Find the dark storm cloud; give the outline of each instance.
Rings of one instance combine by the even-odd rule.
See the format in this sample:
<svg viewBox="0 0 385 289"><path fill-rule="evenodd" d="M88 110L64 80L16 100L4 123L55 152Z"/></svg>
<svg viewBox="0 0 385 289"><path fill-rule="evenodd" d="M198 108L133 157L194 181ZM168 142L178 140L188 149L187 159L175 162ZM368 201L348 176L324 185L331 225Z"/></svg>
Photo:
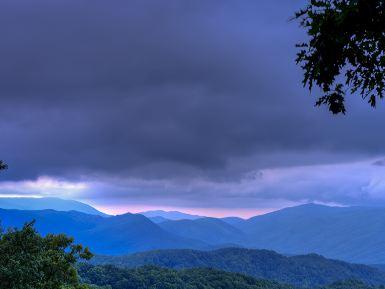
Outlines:
<svg viewBox="0 0 385 289"><path fill-rule="evenodd" d="M349 157L356 158L384 153L385 140L379 132L385 117L382 108L373 113L354 100L348 117L334 118L324 111L312 108L314 100L301 86L301 73L294 64L295 50L294 45L304 36L295 23L287 21L303 1L163 1L147 0L143 1L5 0L0 3L0 97L1 156L11 164L7 178L34 178L40 175L66 176L77 175L85 176L116 175L148 179L156 178L167 179L197 177L206 177L218 180L231 177L235 179L251 170L266 167L293 164L333 162Z"/></svg>

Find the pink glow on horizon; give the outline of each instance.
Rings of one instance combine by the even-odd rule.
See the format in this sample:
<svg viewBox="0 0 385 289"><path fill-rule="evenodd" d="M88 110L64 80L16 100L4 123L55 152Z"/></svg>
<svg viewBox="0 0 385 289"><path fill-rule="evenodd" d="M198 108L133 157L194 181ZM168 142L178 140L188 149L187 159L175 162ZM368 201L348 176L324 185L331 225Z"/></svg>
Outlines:
<svg viewBox="0 0 385 289"><path fill-rule="evenodd" d="M118 215L128 213L137 213L154 210L173 211L177 211L185 213L194 215L198 215L210 217L234 217L249 218L258 215L262 215L277 210L277 208L253 209L245 209L239 208L235 209L215 208L191 208L169 207L142 206L132 206L118 205L102 206L94 205L95 208L105 213L112 215Z"/></svg>

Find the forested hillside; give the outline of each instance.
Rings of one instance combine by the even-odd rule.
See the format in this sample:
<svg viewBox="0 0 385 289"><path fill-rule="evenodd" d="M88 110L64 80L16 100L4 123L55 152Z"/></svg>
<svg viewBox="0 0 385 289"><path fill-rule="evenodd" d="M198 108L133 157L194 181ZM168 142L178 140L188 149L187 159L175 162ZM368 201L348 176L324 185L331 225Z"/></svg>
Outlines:
<svg viewBox="0 0 385 289"><path fill-rule="evenodd" d="M225 272L213 269L204 268L196 269L175 270L151 266L147 266L135 269L124 269L111 266L95 266L83 264L79 266L79 273L84 283L102 286L111 286L112 289L199 289L292 289L291 286L265 280L259 280L239 274Z"/></svg>
<svg viewBox="0 0 385 289"><path fill-rule="evenodd" d="M309 255L287 257L272 251L262 250L256 250L237 248L227 248L211 251L183 250L162 250L139 253L126 256L97 256L92 260L93 264L113 264L122 267L132 268L145 265L153 265L176 269L203 267L220 269L225 271L242 273L259 278L268 279L303 287L311 287L327 285L340 280L353 279L360 280L368 284L385 284L385 273L375 268L363 265L350 264L345 262L335 260L327 259L321 256L313 254Z"/></svg>
<svg viewBox="0 0 385 289"><path fill-rule="evenodd" d="M219 270L207 268L190 269L176 270L156 267L154 266L146 266L134 269L124 269L115 267L110 265L100 266L94 266L86 264L80 264L79 269L79 273L84 283L89 284L96 284L104 288L119 289L295 289L296 287L292 286L246 276L241 274L224 272ZM347 280L334 283L324 287L317 287L317 289L383 289L385 286L372 286L356 280Z"/></svg>

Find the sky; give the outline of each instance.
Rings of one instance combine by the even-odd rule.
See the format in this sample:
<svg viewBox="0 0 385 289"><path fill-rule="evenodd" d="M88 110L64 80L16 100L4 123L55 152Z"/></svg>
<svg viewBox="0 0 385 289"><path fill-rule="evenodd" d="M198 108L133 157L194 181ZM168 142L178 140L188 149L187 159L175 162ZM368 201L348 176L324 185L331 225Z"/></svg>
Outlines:
<svg viewBox="0 0 385 289"><path fill-rule="evenodd" d="M296 44L307 38L296 22L289 19L305 4L306 0L245 0L241 1L213 0L109 0L3 0L0 4L0 158L9 163L9 170L0 174L0 196L53 196L84 201L110 213L138 212L150 209L168 209L215 216L237 215L247 217L285 207L310 202L333 205L385 205L385 137L383 131L385 104L380 102L375 110L357 96L348 96L346 116L333 116L324 108L314 108L318 91L311 93L302 86L302 70L295 64Z"/></svg>

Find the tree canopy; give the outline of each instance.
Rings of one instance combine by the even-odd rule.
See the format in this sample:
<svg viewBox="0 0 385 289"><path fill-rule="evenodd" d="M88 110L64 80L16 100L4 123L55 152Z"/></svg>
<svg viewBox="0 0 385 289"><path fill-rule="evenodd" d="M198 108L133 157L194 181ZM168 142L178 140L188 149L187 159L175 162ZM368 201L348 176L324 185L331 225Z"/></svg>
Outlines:
<svg viewBox="0 0 385 289"><path fill-rule="evenodd" d="M85 283L92 284L96 284L104 287L98 287L105 289L298 289L298 287L267 280L259 279L240 274L227 272L209 268L199 268L175 270L152 266L146 266L130 269L119 268L111 265L99 266L94 266L87 264L79 264L79 273ZM354 280L348 280L346 281L340 281L321 287L307 287L318 289L384 289L384 285L376 286Z"/></svg>
<svg viewBox="0 0 385 289"><path fill-rule="evenodd" d="M78 289L89 288L80 284L75 265L78 259L89 259L93 256L87 248L84 248L80 245L73 244L73 239L61 234L57 235L50 234L44 237L38 234L34 228L34 222L26 224L22 229L10 229L0 234L0 288L19 289Z"/></svg>
<svg viewBox="0 0 385 289"><path fill-rule="evenodd" d="M333 114L346 113L345 102L346 94L358 94L364 99L368 101L371 106L375 107L378 99L383 98L385 85L384 79L385 61L385 0L310 0L309 4L295 15L296 19L300 20L301 26L306 30L309 37L307 42L299 44L300 50L297 56L297 63L301 65L304 72L303 84L311 90L315 84L323 93L316 102L317 106L326 105Z"/></svg>
<svg viewBox="0 0 385 289"><path fill-rule="evenodd" d="M180 270L175 270L153 266L146 266L133 269L124 269L109 265L103 266L94 266L87 264L79 264L79 273L85 283L101 286L106 289L296 289L289 285L281 284L272 281L255 279L255 278L235 273L231 273L208 268L199 268Z"/></svg>

